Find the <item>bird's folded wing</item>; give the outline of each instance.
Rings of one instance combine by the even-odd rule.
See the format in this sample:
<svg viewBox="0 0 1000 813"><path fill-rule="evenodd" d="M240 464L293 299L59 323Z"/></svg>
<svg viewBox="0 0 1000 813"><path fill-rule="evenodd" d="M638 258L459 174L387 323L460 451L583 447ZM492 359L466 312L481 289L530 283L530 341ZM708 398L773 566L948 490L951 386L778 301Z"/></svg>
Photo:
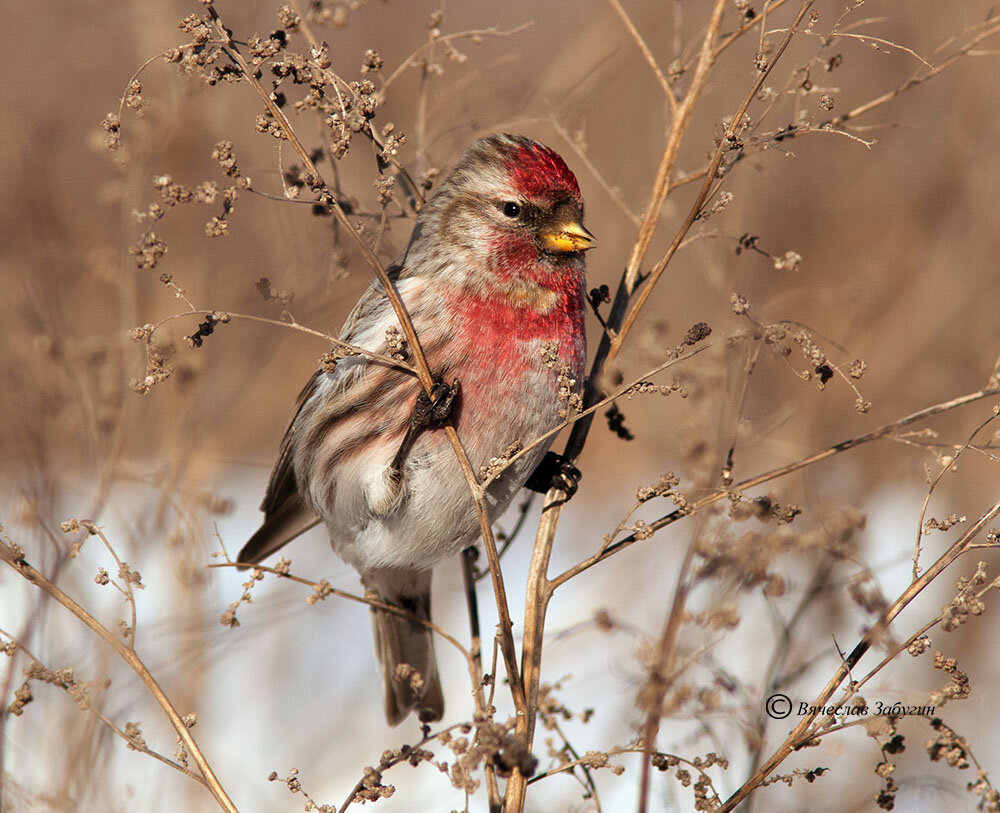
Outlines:
<svg viewBox="0 0 1000 813"><path fill-rule="evenodd" d="M293 464L293 443L300 415L305 405L316 392L324 371L317 370L298 396L295 408L295 414L283 438L278 457L271 474L261 509L265 515L264 523L240 551L238 561L250 564L258 563L322 520L300 495ZM342 340L364 346L383 339L385 332L384 320L391 318L395 324L395 316L380 284L377 280L370 285L348 317L341 334ZM338 392L351 391L359 379L363 379L368 366L362 356L350 356L339 364L337 371ZM400 274L398 266L388 270L394 280ZM407 283L403 282L400 287L405 290Z"/></svg>
<svg viewBox="0 0 1000 813"><path fill-rule="evenodd" d="M299 493L292 462L292 442L296 428L296 422L303 407L315 391L319 378L323 373L318 370L303 389L296 402L295 414L282 440L278 458L271 473L261 508L265 515L264 523L239 552L237 561L247 563L257 563L278 550L291 540L320 522L320 516L306 505Z"/></svg>
<svg viewBox="0 0 1000 813"><path fill-rule="evenodd" d="M288 498L277 510L266 516L262 525L239 552L237 561L248 565L258 563L277 551L290 541L319 523L321 519L316 512L304 504L300 496L296 493Z"/></svg>

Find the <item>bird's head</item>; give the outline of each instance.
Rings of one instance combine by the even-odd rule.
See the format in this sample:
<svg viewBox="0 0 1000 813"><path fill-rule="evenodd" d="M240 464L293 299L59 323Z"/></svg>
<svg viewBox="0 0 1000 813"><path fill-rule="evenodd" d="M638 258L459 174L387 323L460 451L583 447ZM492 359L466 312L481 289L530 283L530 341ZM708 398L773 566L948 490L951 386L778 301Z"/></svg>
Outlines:
<svg viewBox="0 0 1000 813"><path fill-rule="evenodd" d="M595 245L594 236L583 226L583 203L578 182L564 160L552 149L521 135L494 134L473 142L422 212L418 228L421 233L436 233L441 244L461 256L468 267L488 271L502 278L526 276L533 278L559 268L583 269L582 253Z"/></svg>

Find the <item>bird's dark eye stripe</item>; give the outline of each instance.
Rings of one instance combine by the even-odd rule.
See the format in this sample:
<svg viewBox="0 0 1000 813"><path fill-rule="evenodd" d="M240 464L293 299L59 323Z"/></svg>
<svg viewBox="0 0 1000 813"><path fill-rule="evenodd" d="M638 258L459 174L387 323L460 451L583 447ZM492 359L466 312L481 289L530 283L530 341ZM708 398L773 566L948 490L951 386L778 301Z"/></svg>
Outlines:
<svg viewBox="0 0 1000 813"><path fill-rule="evenodd" d="M506 217L515 218L521 214L521 207L516 201L507 201L502 203L501 210Z"/></svg>

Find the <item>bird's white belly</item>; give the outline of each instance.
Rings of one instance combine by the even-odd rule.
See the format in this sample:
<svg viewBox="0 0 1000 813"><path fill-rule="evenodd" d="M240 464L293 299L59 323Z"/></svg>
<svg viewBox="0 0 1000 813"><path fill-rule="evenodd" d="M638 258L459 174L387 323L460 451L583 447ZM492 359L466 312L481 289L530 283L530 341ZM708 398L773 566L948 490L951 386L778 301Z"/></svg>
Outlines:
<svg viewBox="0 0 1000 813"><path fill-rule="evenodd" d="M416 442L404 467L399 494L387 497L389 465L396 449L384 449L359 458L338 474L334 511L326 520L334 552L358 569L387 568L428 569L479 540L481 528L472 492L444 431L427 432ZM491 523L503 513L552 442L548 439L510 466L486 489L485 504ZM490 452L475 452L485 444L465 441L474 471L492 457L500 455L516 438L526 444L534 440L537 428L507 422L505 436L497 439ZM555 425L555 407L550 425Z"/></svg>

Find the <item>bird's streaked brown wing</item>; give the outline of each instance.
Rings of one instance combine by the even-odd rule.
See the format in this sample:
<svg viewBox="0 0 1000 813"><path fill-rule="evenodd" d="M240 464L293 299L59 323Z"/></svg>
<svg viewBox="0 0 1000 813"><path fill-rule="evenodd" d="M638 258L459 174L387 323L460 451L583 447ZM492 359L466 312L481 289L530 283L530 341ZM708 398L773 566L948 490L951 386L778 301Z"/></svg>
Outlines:
<svg viewBox="0 0 1000 813"><path fill-rule="evenodd" d="M237 561L247 563L257 563L278 550L290 541L321 521L319 515L305 504L298 490L292 460L292 441L296 428L296 422L303 406L315 391L319 377L323 372L318 370L299 394L295 408L295 414L283 438L277 460L271 473L261 508L265 515L263 524L243 547L238 555Z"/></svg>

